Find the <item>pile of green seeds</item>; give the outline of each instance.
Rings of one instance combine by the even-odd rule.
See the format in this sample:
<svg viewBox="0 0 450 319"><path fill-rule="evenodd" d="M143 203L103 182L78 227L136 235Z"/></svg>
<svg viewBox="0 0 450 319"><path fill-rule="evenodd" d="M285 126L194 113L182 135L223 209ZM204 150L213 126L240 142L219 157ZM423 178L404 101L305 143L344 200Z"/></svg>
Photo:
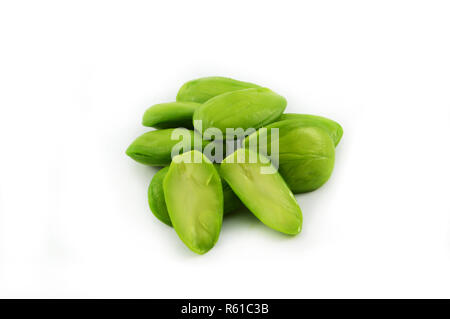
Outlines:
<svg viewBox="0 0 450 319"><path fill-rule="evenodd" d="M222 77L206 77L187 82L179 90L175 102L156 104L147 109L142 120L142 125L157 128L136 138L125 153L136 161L146 165L163 167L154 176L148 189L148 203L153 214L165 224L173 227L181 240L195 253L204 254L214 246L218 239L222 225L223 215L246 208L268 227L289 235L296 235L302 231L302 212L293 194L313 191L323 185L329 178L334 167L335 149L343 134L343 129L337 122L321 116L302 114L284 114L287 103L285 98L266 88L250 83ZM222 133L222 143L238 140L240 147L219 162L207 155L206 149L209 142L203 139L208 128L214 128ZM181 145L179 154L172 158L172 150L179 142L172 133L182 127L184 135L188 137L188 142ZM227 128L242 128L243 135L229 135ZM257 130L246 136L245 131L251 127ZM271 136L271 128L279 129L277 135ZM267 144L260 143L262 134L266 136ZM270 144L279 143L274 152ZM257 145L256 152L248 146ZM277 158L277 164L275 169L273 158ZM265 173L264 169L273 173Z"/></svg>

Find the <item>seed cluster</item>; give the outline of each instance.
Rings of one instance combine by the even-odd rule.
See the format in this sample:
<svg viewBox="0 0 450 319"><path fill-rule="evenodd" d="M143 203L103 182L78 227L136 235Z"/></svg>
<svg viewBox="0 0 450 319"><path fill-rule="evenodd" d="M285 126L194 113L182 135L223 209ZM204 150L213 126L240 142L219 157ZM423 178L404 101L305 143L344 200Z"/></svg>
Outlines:
<svg viewBox="0 0 450 319"><path fill-rule="evenodd" d="M140 136L128 147L126 154L139 163L152 166L164 166L154 176L148 189L148 203L153 214L166 225L173 227L180 238L192 251L202 254L210 250L218 240L224 214L247 209L268 227L289 235L296 235L302 231L302 212L293 194L313 191L323 185L330 177L334 166L335 150L343 134L343 129L337 122L317 115L284 113L287 103L285 98L268 89L255 84L222 77L206 77L187 82L180 89L174 102L153 105L144 113L142 125L157 128ZM211 143L203 138L210 129L215 129L215 137L219 136L219 147L237 139L240 147L219 161L206 151ZM173 156L176 147L179 155ZM235 130L231 136L229 129Z"/></svg>

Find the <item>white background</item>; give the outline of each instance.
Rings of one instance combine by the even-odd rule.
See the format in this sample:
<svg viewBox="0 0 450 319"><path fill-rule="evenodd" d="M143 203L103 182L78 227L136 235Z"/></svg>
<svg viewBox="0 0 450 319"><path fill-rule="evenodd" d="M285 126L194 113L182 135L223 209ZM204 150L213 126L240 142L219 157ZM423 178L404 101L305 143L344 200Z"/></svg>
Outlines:
<svg viewBox="0 0 450 319"><path fill-rule="evenodd" d="M0 11L0 297L224 297L312 298L317 297L450 297L450 6L449 1L165 1L1 1ZM178 88L189 79L214 75L227 76L268 86L288 99L287 111L325 115L341 123L345 132L337 151L335 169L329 182L316 192L297 196L304 215L303 232L293 239L270 230L249 213L226 217L217 247L201 257L190 252L170 229L154 218L147 205L147 187L156 169L135 163L123 153L135 137L148 130L140 125L142 114L151 104L174 100Z"/></svg>

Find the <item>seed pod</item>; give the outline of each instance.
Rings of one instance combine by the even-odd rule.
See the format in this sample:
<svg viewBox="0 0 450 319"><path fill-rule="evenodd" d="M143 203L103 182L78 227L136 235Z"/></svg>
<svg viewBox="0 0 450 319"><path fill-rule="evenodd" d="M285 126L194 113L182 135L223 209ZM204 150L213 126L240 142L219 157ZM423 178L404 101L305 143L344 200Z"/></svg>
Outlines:
<svg viewBox="0 0 450 319"><path fill-rule="evenodd" d="M218 128L222 133L225 138L230 139L243 137L245 134L244 130L251 128L256 129L273 122L281 115L286 107L287 102L283 97L266 88L252 88L248 89L230 92L219 95L209 100L196 110L193 117L195 129L199 132L203 133L209 128ZM227 128L232 128L234 129L241 128L242 132L236 131L227 134Z"/></svg>
<svg viewBox="0 0 450 319"><path fill-rule="evenodd" d="M302 224L302 213L295 198L283 179L280 175L266 158L247 149L239 149L224 159L221 165L220 170L221 174L236 194L250 211L262 222L269 227L281 232L292 235L298 234L301 230ZM257 160L252 162L252 157Z"/></svg>
<svg viewBox="0 0 450 319"><path fill-rule="evenodd" d="M304 126L297 121L293 120L284 121L273 123L265 128L260 130L246 138L244 143L246 147L258 144L258 151L271 156L273 160L277 157L276 153L272 154L272 143L278 143L279 172L289 186L293 193L299 193L308 192L316 189L323 185L330 177L333 169L335 156L335 150L333 141L325 130L316 126ZM278 139L272 140L271 128L278 128ZM265 131L267 139L261 138Z"/></svg>
<svg viewBox="0 0 450 319"><path fill-rule="evenodd" d="M190 102L170 102L168 103L156 104L147 109L143 116L142 123L145 126L153 127L161 129L166 128L172 128L183 127L193 129L192 118L194 111L202 104Z"/></svg>
<svg viewBox="0 0 450 319"><path fill-rule="evenodd" d="M152 212L157 218L168 226L172 226L172 225L165 201L164 194L163 185L163 181L168 171L169 167L164 167L155 174L152 179L148 189L148 201L150 208ZM225 215L232 212L237 210L243 207L242 203L224 179L221 179L222 185L224 204L223 213ZM220 164L215 164L214 166L218 171Z"/></svg>
<svg viewBox="0 0 450 319"><path fill-rule="evenodd" d="M171 164L171 153L174 146L178 144L180 153L192 150L198 144L200 149L202 145L201 137L193 131L181 128L175 129L166 129L147 132L135 139L135 141L130 145L126 151L126 154L138 162L144 164L152 166L165 166ZM174 133L174 139L172 139L172 133ZM177 133L181 133L183 135L175 134Z"/></svg>
<svg viewBox="0 0 450 319"><path fill-rule="evenodd" d="M301 125L306 126L315 126L320 127L326 131L330 136L334 142L335 146L336 147L341 139L343 134L343 129L340 124L330 119L320 116L305 114L286 113L281 115L281 117L276 121L293 120L297 120Z"/></svg>
<svg viewBox="0 0 450 319"><path fill-rule="evenodd" d="M204 77L187 82L182 86L178 92L176 100L181 101L203 103L212 98L216 96L224 93L243 89L260 87L258 85L246 82L235 80L230 78L220 77Z"/></svg>
<svg viewBox="0 0 450 319"><path fill-rule="evenodd" d="M223 215L223 196L221 180L219 175L211 162L201 153L197 151L191 151L175 157L163 182L164 194L168 212L174 228L181 240L193 251L199 254L204 254L214 246L218 239L222 223ZM202 160L199 163L191 161L197 156Z"/></svg>
<svg viewBox="0 0 450 319"><path fill-rule="evenodd" d="M148 202L151 210L154 215L162 222L169 226L173 226L171 222L165 201L163 187L163 181L170 167L164 167L155 174L152 179L148 189Z"/></svg>

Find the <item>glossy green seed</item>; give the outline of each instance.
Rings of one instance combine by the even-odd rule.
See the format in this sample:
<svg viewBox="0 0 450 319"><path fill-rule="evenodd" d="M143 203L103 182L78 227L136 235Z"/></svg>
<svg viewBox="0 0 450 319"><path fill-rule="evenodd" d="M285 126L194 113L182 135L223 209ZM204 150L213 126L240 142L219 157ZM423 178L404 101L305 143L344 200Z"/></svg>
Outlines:
<svg viewBox="0 0 450 319"><path fill-rule="evenodd" d="M152 179L148 189L148 202L151 210L154 215L162 222L169 226L173 226L171 222L165 201L163 187L163 181L170 167L164 167L155 174Z"/></svg>
<svg viewBox="0 0 450 319"><path fill-rule="evenodd" d="M243 89L260 87L258 85L246 82L244 82L224 77L204 77L187 82L182 86L178 92L176 100L181 101L203 103L212 98L216 96L224 93Z"/></svg>
<svg viewBox="0 0 450 319"><path fill-rule="evenodd" d="M301 125L308 126L316 126L320 127L326 131L334 141L335 146L337 146L343 135L343 130L342 126L338 123L332 120L325 117L315 115L303 114L287 113L282 115L277 121L292 120L297 120Z"/></svg>
<svg viewBox="0 0 450 319"><path fill-rule="evenodd" d="M193 251L199 254L205 253L213 247L218 239L221 228L223 216L223 196L221 179L213 164L201 153L197 151L191 151L181 155L175 156L163 183L164 193L166 203L170 218L174 228L181 240ZM202 160L198 163L191 162L196 156Z"/></svg>
<svg viewBox="0 0 450 319"><path fill-rule="evenodd" d="M153 127L162 129L163 128L172 128L183 127L193 129L192 118L194 111L202 104L190 102L171 102L169 103L163 103L154 105L147 109L143 116L142 123L145 126Z"/></svg>
<svg viewBox="0 0 450 319"><path fill-rule="evenodd" d="M165 201L164 194L163 185L163 181L170 167L164 167L155 174L152 179L148 189L148 201L150 208L153 213L157 218L168 226L172 226L170 218ZM223 194L224 202L224 206L223 211L225 215L241 208L243 208L243 204L235 194L231 188L224 179L221 179L222 185ZM215 169L219 171L219 164L214 164Z"/></svg>
<svg viewBox="0 0 450 319"><path fill-rule="evenodd" d="M199 132L203 133L209 128L218 128L222 133L224 138L230 139L237 138L244 136L244 132L233 134L227 134L227 128L237 129L238 128L245 130L252 128L256 129L273 122L280 117L286 107L287 102L283 97L266 88L252 88L248 89L230 92L219 95L209 100L196 110L193 117L195 129Z"/></svg>
<svg viewBox="0 0 450 319"><path fill-rule="evenodd" d="M258 161L254 163L250 162L252 151L245 149L238 149L237 151L225 158L220 167L221 176L224 178L244 204L256 217L266 225L271 228L286 234L294 235L300 233L302 226L302 213L297 201L281 176L269 162L264 163L262 159L269 160L253 152L253 157ZM264 174L262 168L271 169L272 174Z"/></svg>
<svg viewBox="0 0 450 319"><path fill-rule="evenodd" d="M267 140L266 146L260 143L260 136L265 129L260 130L246 138L244 143L246 147L253 144L254 146L258 142L259 151L270 156L272 139L271 132L271 128L278 128L279 166L279 171L292 191L296 193L308 192L316 189L323 185L330 177L334 166L335 153L334 142L325 130L316 126L305 126L297 121L293 120L280 121L267 126Z"/></svg>
<svg viewBox="0 0 450 319"><path fill-rule="evenodd" d="M165 166L171 164L171 156L172 148L179 143L180 149L180 153L194 149L195 144L199 144L201 149L202 142L200 136L196 134L192 130L182 129L178 128L178 132L182 132L187 136L180 136L176 139L172 139L172 135L175 129L166 129L147 132L140 136L130 145L126 151L126 154L138 162L144 164L152 166ZM194 139L197 139L197 143L195 143Z"/></svg>

